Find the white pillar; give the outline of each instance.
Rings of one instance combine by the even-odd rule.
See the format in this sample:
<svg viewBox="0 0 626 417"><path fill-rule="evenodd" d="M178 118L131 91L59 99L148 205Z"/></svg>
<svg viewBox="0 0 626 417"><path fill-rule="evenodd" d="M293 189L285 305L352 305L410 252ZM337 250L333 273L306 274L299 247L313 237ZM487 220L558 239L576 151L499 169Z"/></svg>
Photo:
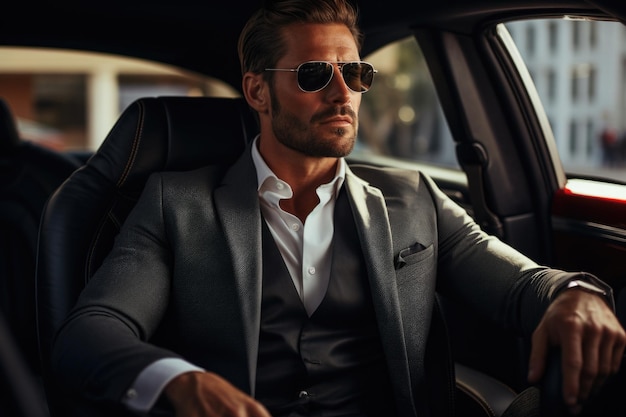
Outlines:
<svg viewBox="0 0 626 417"><path fill-rule="evenodd" d="M117 72L111 68L97 68L88 76L87 99L88 105L87 109L88 113L87 118L87 147L92 150L97 149L103 141L115 122L119 116L119 87L117 77Z"/></svg>

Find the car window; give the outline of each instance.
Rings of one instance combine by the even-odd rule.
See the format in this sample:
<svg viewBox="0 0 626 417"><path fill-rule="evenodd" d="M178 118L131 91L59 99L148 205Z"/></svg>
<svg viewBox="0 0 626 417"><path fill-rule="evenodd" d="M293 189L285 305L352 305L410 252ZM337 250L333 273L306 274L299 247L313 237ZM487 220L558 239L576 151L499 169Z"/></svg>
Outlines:
<svg viewBox="0 0 626 417"><path fill-rule="evenodd" d="M626 183L626 60L626 27L619 22L590 20L569 17L526 20L506 23L506 27L528 69L548 118L555 140L558 153L568 178L599 179Z"/></svg>
<svg viewBox="0 0 626 417"><path fill-rule="evenodd" d="M360 112L358 142L353 157L371 160L391 158L396 161L419 162L438 167L460 170L456 157L453 141L422 52L414 38L410 37L393 43L364 58L373 65L378 71L371 89L363 95Z"/></svg>
<svg viewBox="0 0 626 417"><path fill-rule="evenodd" d="M0 94L9 104L17 119L18 129L22 137L60 151L78 152L95 150L106 136L113 124L125 108L137 98L145 96L174 95L205 96L237 96L236 90L218 80L190 74L168 66L135 59L103 54L47 49L2 47L0 51Z"/></svg>

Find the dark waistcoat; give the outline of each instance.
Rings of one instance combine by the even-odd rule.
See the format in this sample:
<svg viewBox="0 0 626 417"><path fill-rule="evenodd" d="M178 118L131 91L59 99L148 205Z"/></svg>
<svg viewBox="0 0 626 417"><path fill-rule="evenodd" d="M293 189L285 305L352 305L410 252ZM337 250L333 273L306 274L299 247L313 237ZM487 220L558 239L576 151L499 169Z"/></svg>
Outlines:
<svg viewBox="0 0 626 417"><path fill-rule="evenodd" d="M332 252L331 276L326 294L316 311L309 317L294 287L291 277L269 230L263 221L263 269L261 325L256 388L256 398L266 406L273 417L318 416L380 416L391 417L395 415L388 374L380 340L361 248L346 193L342 191L337 201L334 216L335 231Z"/></svg>

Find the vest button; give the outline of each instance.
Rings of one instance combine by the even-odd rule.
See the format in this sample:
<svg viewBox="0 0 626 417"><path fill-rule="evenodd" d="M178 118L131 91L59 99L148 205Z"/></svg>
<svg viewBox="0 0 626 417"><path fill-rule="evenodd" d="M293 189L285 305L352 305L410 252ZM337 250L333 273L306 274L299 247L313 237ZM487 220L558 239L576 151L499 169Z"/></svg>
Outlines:
<svg viewBox="0 0 626 417"><path fill-rule="evenodd" d="M305 399L309 397L309 395L307 391L303 390L298 393L298 397L301 399Z"/></svg>

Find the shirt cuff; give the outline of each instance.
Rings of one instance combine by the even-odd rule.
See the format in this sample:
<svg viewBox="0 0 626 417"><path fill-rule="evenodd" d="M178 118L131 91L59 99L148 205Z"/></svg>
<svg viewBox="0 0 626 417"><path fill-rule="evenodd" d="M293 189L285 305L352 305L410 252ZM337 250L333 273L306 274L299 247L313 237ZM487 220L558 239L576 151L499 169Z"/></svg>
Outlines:
<svg viewBox="0 0 626 417"><path fill-rule="evenodd" d="M188 372L197 371L204 372L205 370L178 358L165 358L154 362L141 371L131 386L126 392L122 400L123 404L132 410L140 412L148 412L154 405L157 401L166 385L178 375Z"/></svg>

